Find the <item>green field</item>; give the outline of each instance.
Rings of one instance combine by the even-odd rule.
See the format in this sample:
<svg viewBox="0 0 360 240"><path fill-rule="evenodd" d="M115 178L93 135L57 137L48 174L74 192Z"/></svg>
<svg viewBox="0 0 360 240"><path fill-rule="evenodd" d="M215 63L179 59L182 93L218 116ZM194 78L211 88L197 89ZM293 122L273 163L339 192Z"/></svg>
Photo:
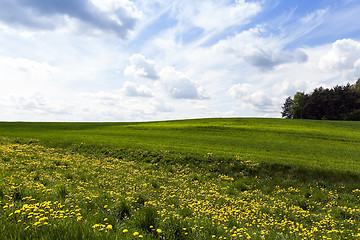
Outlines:
<svg viewBox="0 0 360 240"><path fill-rule="evenodd" d="M264 119L232 118L228 119L207 119L138 123L44 123L0 122L0 239L228 239L357 239L360 235L360 122Z"/></svg>
<svg viewBox="0 0 360 240"><path fill-rule="evenodd" d="M0 123L0 135L11 137L27 137L39 139L40 143L52 147L66 147L83 143L91 148L129 149L166 150L176 153L188 154L196 156L211 153L217 157L231 158L238 156L245 160L260 162L274 163L326 170L345 171L360 173L360 122L354 122L296 120L271 119L207 119L176 121L141 123Z"/></svg>

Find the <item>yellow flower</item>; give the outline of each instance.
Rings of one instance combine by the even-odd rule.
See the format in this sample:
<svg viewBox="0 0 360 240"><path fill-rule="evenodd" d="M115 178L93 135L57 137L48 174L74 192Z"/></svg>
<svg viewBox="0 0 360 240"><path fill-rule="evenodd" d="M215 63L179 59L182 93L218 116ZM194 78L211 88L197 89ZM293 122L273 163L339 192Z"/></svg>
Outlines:
<svg viewBox="0 0 360 240"><path fill-rule="evenodd" d="M136 237L140 234L138 232L134 232L133 235L134 236Z"/></svg>
<svg viewBox="0 0 360 240"><path fill-rule="evenodd" d="M17 210L14 212L15 214L20 213L20 210Z"/></svg>
<svg viewBox="0 0 360 240"><path fill-rule="evenodd" d="M125 229L124 228L123 233L127 233L128 231L129 230Z"/></svg>
<svg viewBox="0 0 360 240"><path fill-rule="evenodd" d="M44 217L39 219L40 223L42 221L48 220L48 217Z"/></svg>
<svg viewBox="0 0 360 240"><path fill-rule="evenodd" d="M113 226L109 224L106 228L106 229L111 230L113 229Z"/></svg>
<svg viewBox="0 0 360 240"><path fill-rule="evenodd" d="M160 229L155 230L158 232L156 233L160 233L158 234L162 233L162 230Z"/></svg>

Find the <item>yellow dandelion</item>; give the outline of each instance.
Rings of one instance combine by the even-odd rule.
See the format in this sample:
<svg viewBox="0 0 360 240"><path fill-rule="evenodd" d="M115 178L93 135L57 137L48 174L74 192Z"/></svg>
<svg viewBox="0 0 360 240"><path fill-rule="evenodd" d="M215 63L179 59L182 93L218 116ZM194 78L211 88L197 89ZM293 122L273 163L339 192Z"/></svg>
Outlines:
<svg viewBox="0 0 360 240"><path fill-rule="evenodd" d="M138 232L134 232L133 235L135 237L136 237L140 234Z"/></svg>
<svg viewBox="0 0 360 240"><path fill-rule="evenodd" d="M123 233L127 233L128 231L129 230L125 229L124 228Z"/></svg>
<svg viewBox="0 0 360 240"><path fill-rule="evenodd" d="M157 233L161 234L162 232L162 230L160 229L155 230L157 231Z"/></svg>
<svg viewBox="0 0 360 240"><path fill-rule="evenodd" d="M113 228L114 227L110 224L105 228L108 230L112 230Z"/></svg>
<svg viewBox="0 0 360 240"><path fill-rule="evenodd" d="M40 222L36 222L32 225L36 226L42 223Z"/></svg>

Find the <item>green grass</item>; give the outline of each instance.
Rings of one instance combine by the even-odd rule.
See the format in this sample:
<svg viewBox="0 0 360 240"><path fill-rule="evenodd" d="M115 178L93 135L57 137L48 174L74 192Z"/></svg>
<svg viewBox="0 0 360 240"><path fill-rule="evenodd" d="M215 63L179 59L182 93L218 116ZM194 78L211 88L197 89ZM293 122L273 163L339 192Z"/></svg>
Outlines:
<svg viewBox="0 0 360 240"><path fill-rule="evenodd" d="M102 149L143 149L149 151L166 151L191 155L196 158L211 152L215 158L233 158L238 155L244 160L322 170L360 174L360 122L324 121L269 119L254 119L238 118L236 119L206 119L175 121L140 123L4 123L0 123L0 136L39 139L41 144L53 147L73 147L82 143L82 150L86 146L96 152Z"/></svg>
<svg viewBox="0 0 360 240"><path fill-rule="evenodd" d="M359 160L360 122L350 122L268 119L201 119L193 120L139 123L0 123L0 239L207 239L358 239L360 235L360 173Z"/></svg>

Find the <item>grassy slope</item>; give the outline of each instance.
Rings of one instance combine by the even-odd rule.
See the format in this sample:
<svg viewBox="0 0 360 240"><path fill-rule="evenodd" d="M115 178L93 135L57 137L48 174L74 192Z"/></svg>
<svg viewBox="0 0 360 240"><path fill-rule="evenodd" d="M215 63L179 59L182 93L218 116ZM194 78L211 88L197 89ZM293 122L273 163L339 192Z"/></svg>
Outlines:
<svg viewBox="0 0 360 240"><path fill-rule="evenodd" d="M210 239L214 236L224 239L242 239L246 236L257 239L358 239L360 235L360 175L359 160L360 122L306 121L271 119L202 119L193 120L146 123L0 123L0 136L40 139L40 145L55 147L67 147L71 149L50 149L33 144L29 140L0 138L0 170L0 212L0 239L135 239L135 233L144 235L144 239ZM261 163L239 161L236 155ZM171 161L176 164L171 165L157 164ZM121 217L125 210L130 218ZM155 229L163 229L160 236ZM106 158L114 155L120 159ZM74 154L74 150L86 155ZM61 209L67 219L61 216ZM106 231L109 223L112 229ZM41 214L33 218L31 214Z"/></svg>
<svg viewBox="0 0 360 240"><path fill-rule="evenodd" d="M0 123L0 136L19 137L28 137L40 139L40 143L53 147L62 146L70 146L81 142L96 148L126 149L167 150L177 153L190 154L196 156L205 155L211 152L215 157L231 158L239 155L242 159L269 163L276 163L310 169L318 169L345 172L360 173L360 122L318 121L303 120L257 119L237 118L235 119L206 119L175 121L139 123Z"/></svg>

